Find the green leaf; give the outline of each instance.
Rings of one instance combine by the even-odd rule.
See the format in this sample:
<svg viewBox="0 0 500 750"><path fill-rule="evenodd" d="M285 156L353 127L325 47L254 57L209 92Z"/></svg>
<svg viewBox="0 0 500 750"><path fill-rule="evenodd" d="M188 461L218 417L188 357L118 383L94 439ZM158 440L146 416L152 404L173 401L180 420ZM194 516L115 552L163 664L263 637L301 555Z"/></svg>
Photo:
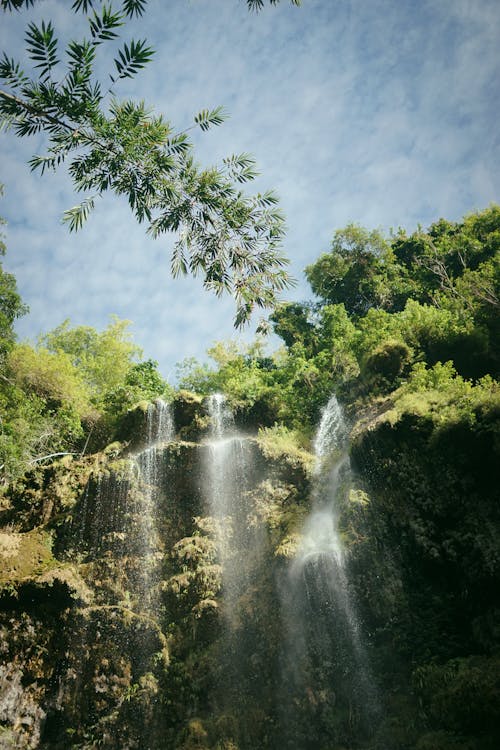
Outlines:
<svg viewBox="0 0 500 750"><path fill-rule="evenodd" d="M123 0L123 12L130 18L134 16L138 17L142 16L145 11L146 5L146 0Z"/></svg>
<svg viewBox="0 0 500 750"><path fill-rule="evenodd" d="M150 61L154 54L154 50L150 47L146 47L146 40L141 40L137 42L132 40L129 47L126 43L119 53L119 57L114 61L118 74L117 78L112 78L113 82L118 79L132 77Z"/></svg>
<svg viewBox="0 0 500 750"><path fill-rule="evenodd" d="M265 3L264 0L246 0L247 4L249 10L257 12L263 9ZM291 3L296 6L301 6L301 0L290 0ZM270 5L277 5L280 0L269 0Z"/></svg>
<svg viewBox="0 0 500 750"><path fill-rule="evenodd" d="M42 156L34 155L29 161L31 171L34 171L39 168L42 175L46 169L50 169L54 170L57 164L57 159L54 155L48 156Z"/></svg>
<svg viewBox="0 0 500 750"><path fill-rule="evenodd" d="M35 68L40 68L40 76L41 80L46 79L50 74L53 67L59 62L57 58L57 40L54 36L54 29L51 23L46 24L43 20L40 27L33 23L29 24L26 36L27 50L30 57L36 63Z"/></svg>
<svg viewBox="0 0 500 750"><path fill-rule="evenodd" d="M94 44L98 44L103 41L114 39L118 36L113 30L123 25L122 15L118 13L112 13L111 6L104 6L101 15L94 11L93 16L89 17L89 21L92 39L94 40Z"/></svg>
<svg viewBox="0 0 500 750"><path fill-rule="evenodd" d="M180 240L175 243L174 248L173 255L172 253L171 270L172 275L175 279L181 275L186 275L188 271L187 264L184 252L183 242Z"/></svg>
<svg viewBox="0 0 500 750"><path fill-rule="evenodd" d="M223 123L227 118L227 114L222 106L220 106L212 110L204 109L196 115L194 119L196 124L199 125L202 131L207 131L212 126L217 126Z"/></svg>
<svg viewBox="0 0 500 750"><path fill-rule="evenodd" d="M14 129L16 133L19 137L31 136L37 133L41 130L45 123L41 119L29 118L24 119L16 119L16 122L14 124Z"/></svg>
<svg viewBox="0 0 500 750"><path fill-rule="evenodd" d="M183 154L187 152L191 148L191 144L186 134L179 134L167 140L166 144L166 148L169 153L176 154Z"/></svg>
<svg viewBox="0 0 500 750"><path fill-rule="evenodd" d="M267 191L262 194L257 194L256 199L258 205L262 207L267 207L278 204L279 200L275 193L271 191Z"/></svg>
<svg viewBox="0 0 500 750"><path fill-rule="evenodd" d="M0 0L0 7L4 10L19 10L23 7L31 7L35 5L35 0Z"/></svg>
<svg viewBox="0 0 500 750"><path fill-rule="evenodd" d="M13 59L9 59L5 53L4 54L3 58L0 62L0 78L8 85L14 88L21 88L28 80L20 66L18 62L17 64Z"/></svg>
<svg viewBox="0 0 500 750"><path fill-rule="evenodd" d="M77 231L83 226L83 224L87 219L95 204L95 195L86 199L80 204L64 212L63 217L63 221L69 224L69 228L70 232Z"/></svg>
<svg viewBox="0 0 500 750"><path fill-rule="evenodd" d="M95 45L86 40L80 43L75 41L69 42L66 52L74 68L88 68L90 69L95 59L96 51Z"/></svg>
<svg viewBox="0 0 500 750"><path fill-rule="evenodd" d="M83 11L83 13L88 13L89 9L93 9L93 4L92 0L75 0L72 5L72 9L76 12Z"/></svg>

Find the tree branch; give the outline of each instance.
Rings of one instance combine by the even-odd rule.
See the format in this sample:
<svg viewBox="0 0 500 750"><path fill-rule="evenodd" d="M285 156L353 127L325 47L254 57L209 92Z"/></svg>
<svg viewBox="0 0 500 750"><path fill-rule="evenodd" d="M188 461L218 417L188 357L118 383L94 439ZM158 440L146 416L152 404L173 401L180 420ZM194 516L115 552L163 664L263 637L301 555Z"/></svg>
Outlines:
<svg viewBox="0 0 500 750"><path fill-rule="evenodd" d="M21 107L30 114L43 119L53 124L66 129L71 132L76 132L76 129L58 118L53 116L42 110L39 110L31 105L27 102L12 94L1 89L0 90L0 97L6 100L14 103Z"/></svg>

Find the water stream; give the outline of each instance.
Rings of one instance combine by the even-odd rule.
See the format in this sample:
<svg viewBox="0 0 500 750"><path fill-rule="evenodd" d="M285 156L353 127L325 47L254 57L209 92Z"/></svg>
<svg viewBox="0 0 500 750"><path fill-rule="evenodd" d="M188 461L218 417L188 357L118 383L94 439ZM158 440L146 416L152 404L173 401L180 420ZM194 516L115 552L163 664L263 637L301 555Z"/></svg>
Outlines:
<svg viewBox="0 0 500 750"><path fill-rule="evenodd" d="M340 509L349 487L350 469L348 450L348 431L338 400L333 396L324 408L314 441L315 464L311 494L311 510L303 525L299 547L282 589L282 605L286 635L283 670L285 721L291 725L291 734L284 747L303 749L316 746L313 742L300 737L300 732L290 719L290 712L301 713L300 725L308 715L315 717L319 736L326 736L335 730L321 726L321 716L333 715L333 707L342 707L354 725L365 727L368 733L372 717L377 710L377 697L362 639L360 624L350 592L345 553L339 528ZM340 739L345 728L336 730Z"/></svg>
<svg viewBox="0 0 500 750"><path fill-rule="evenodd" d="M168 442L174 439L175 429L171 405L160 399L148 405L146 417L146 447L136 455L133 460L138 469L141 480L141 491L138 496L135 509L135 527L134 532L139 546L138 553L141 559L141 565L137 573L135 587L142 610L153 612L157 607L155 583L156 583L158 563L161 556L161 547L157 527L158 505L158 494L164 479L163 449Z"/></svg>
<svg viewBox="0 0 500 750"><path fill-rule="evenodd" d="M206 492L210 513L217 523L217 543L220 563L222 568L222 582L224 615L231 630L237 629L237 604L248 583L247 567L244 562L248 555L255 554L256 533L249 519L251 508L249 504L248 495L251 456L245 438L238 434L235 428L233 416L224 396L220 394L212 394L208 400L208 409L211 420L210 436L207 442L208 453L205 468Z"/></svg>

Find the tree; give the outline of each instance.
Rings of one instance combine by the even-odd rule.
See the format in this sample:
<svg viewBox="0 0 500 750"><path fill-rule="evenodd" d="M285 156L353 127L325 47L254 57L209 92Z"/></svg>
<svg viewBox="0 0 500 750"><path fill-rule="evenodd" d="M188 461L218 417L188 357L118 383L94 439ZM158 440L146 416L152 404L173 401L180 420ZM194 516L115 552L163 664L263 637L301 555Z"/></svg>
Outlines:
<svg viewBox="0 0 500 750"><path fill-rule="evenodd" d="M344 304L349 313L355 315L364 315L370 307L379 307L385 309L401 309L406 298L404 270L395 263L390 245L378 230L369 231L357 225L351 224L343 229L335 232L330 252L322 255L317 261L306 268L305 273L314 293L326 303Z"/></svg>
<svg viewBox="0 0 500 750"><path fill-rule="evenodd" d="M65 354L80 374L90 391L92 400L95 405L100 406L108 393L123 385L136 360L140 357L142 351L132 340L128 329L130 322L113 316L110 324L101 333L89 326L70 326L70 321L66 320L57 328L41 337L39 344L54 354Z"/></svg>
<svg viewBox="0 0 500 750"><path fill-rule="evenodd" d="M15 337L13 326L15 320L23 315L27 312L27 308L22 301L17 289L16 279L13 275L4 271L0 262L0 366L1 366L7 352L13 344ZM4 256L6 250L2 233L0 233L0 256ZM0 227L5 224L5 220L0 217ZM3 187L0 183L0 197L3 193Z"/></svg>
<svg viewBox="0 0 500 750"><path fill-rule="evenodd" d="M270 317L274 331L284 342L290 349L296 342L306 346L313 352L316 341L315 328L311 320L311 307L305 304L299 303L282 303L275 308Z"/></svg>
<svg viewBox="0 0 500 750"><path fill-rule="evenodd" d="M30 159L31 170L55 170L66 161L76 190L85 196L79 205L67 211L64 217L72 231L80 228L98 200L107 190L126 197L136 220L148 223L148 231L154 238L170 230L179 234L171 260L172 274L203 275L204 286L218 295L230 293L236 301L235 326L246 323L255 307L272 307L278 293L293 283L286 271L287 260L279 248L284 234L284 220L273 191L249 196L240 187L256 177L255 161L247 154L231 155L219 166L203 168L196 164L187 130L178 130L142 102L117 100L116 91L121 80L134 77L153 57L154 51L145 40L133 40L119 49L107 88L96 75L96 63L101 45L118 37L118 31L126 21L145 12L147 0L123 0L119 12L99 0L74 0L71 11L87 14L88 37L70 41L64 52L67 62L64 67L53 23L29 24L26 32L27 54L32 70L26 73L19 62L4 55L0 63L0 81L7 87L0 91L0 117L20 138L44 131L48 142L46 152ZM205 131L224 122L225 114L221 107L197 113L193 126ZM34 6L36 0L0 0L4 11ZM261 10L264 0L247 0L248 9Z"/></svg>

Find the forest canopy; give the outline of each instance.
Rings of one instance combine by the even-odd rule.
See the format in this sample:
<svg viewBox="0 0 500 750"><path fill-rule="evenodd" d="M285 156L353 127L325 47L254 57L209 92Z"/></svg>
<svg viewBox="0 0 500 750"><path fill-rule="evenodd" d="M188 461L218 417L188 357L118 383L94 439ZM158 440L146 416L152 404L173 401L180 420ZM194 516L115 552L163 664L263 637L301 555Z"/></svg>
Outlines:
<svg viewBox="0 0 500 750"><path fill-rule="evenodd" d="M270 322L284 345L270 356L261 339L243 349L232 342L215 344L208 352L214 366L187 359L178 366L178 387L204 394L222 390L245 422L267 428L279 423L308 437L332 391L354 410L378 398L420 399L421 408L459 413L471 420L477 404L498 401L500 262L500 207L494 205L454 223L442 220L410 234L400 230L388 239L379 232L352 225L334 233L331 248L305 270L315 298L303 303L281 303L271 313ZM57 452L78 452L102 447L113 438L126 411L142 400L173 396L172 387L162 378L155 361L142 359L142 352L130 336L129 322L113 317L102 333L88 326L72 326L68 320L39 338L37 345L15 342L14 319L25 311L11 275L2 275L2 355L5 374L0 384L1 412L0 461L6 482L23 472L33 462Z"/></svg>

